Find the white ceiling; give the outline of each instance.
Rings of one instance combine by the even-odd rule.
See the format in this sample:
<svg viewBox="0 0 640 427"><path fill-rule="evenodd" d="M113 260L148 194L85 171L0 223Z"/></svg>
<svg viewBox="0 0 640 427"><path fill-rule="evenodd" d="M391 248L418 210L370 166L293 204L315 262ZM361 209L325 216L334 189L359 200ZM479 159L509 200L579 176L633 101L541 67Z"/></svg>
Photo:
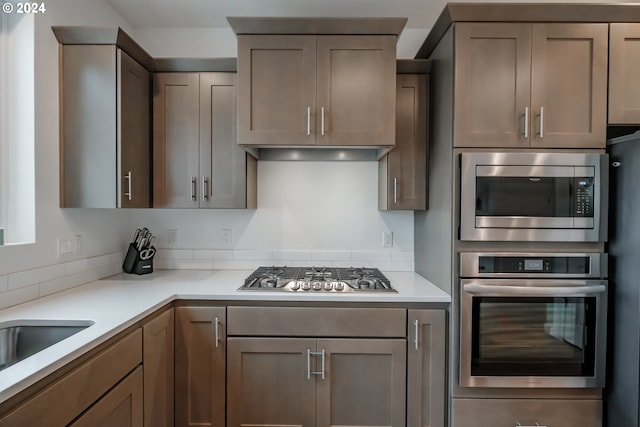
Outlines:
<svg viewBox="0 0 640 427"><path fill-rule="evenodd" d="M408 17L407 28L422 29L430 29L447 2L446 0L105 0L110 4L135 28L156 28L160 27L183 28L229 28L225 17L232 16L353 17ZM563 0L567 2L598 2L603 3L614 2L610 0ZM555 0L532 0L536 2L551 2ZM475 2L480 2L488 0L465 0ZM617 2L631 2L628 0L617 0ZM519 0L524 3L529 0ZM501 0L492 0L497 3Z"/></svg>

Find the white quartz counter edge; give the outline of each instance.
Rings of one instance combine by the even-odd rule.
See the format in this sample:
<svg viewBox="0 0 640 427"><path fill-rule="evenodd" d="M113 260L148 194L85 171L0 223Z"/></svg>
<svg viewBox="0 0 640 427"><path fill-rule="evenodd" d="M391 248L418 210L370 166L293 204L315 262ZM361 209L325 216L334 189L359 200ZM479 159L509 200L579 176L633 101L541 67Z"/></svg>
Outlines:
<svg viewBox="0 0 640 427"><path fill-rule="evenodd" d="M450 296L416 273L384 272L398 293L307 293L236 291L251 272L242 270L161 270L145 276L120 274L59 293L0 311L0 323L26 319L58 320L90 320L96 322L92 326L0 372L0 403L39 381L71 361L126 329L163 306L175 300L268 301L301 301L407 303L450 303Z"/></svg>

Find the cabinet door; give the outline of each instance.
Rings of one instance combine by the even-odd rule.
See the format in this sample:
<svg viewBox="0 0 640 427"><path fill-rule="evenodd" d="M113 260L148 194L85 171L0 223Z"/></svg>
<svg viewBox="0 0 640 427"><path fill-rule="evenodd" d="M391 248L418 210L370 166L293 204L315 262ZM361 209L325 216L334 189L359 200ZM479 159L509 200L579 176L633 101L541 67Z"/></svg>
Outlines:
<svg viewBox="0 0 640 427"><path fill-rule="evenodd" d="M606 143L607 99L608 24L534 24L532 28L532 67L531 88L532 128L531 147L560 148L604 148Z"/></svg>
<svg viewBox="0 0 640 427"><path fill-rule="evenodd" d="M380 209L399 210L424 210L426 206L427 161L428 79L427 75L414 75L402 74L397 76L396 89L396 146L386 157L380 160L379 179L381 179L379 191L384 192L379 204Z"/></svg>
<svg viewBox="0 0 640 427"><path fill-rule="evenodd" d="M174 423L174 309L168 309L164 313L143 325L143 353L144 375L144 427L172 427Z"/></svg>
<svg viewBox="0 0 640 427"><path fill-rule="evenodd" d="M154 76L153 120L154 124L153 147L153 201L154 207L166 207L187 208L198 207L199 147L199 78L197 73L159 73Z"/></svg>
<svg viewBox="0 0 640 427"><path fill-rule="evenodd" d="M405 426L406 366L406 339L317 339L317 353L324 351L324 379L320 376L316 376L317 386L317 427L340 426L388 426L401 427ZM323 371L322 362L318 370Z"/></svg>
<svg viewBox="0 0 640 427"><path fill-rule="evenodd" d="M316 140L318 145L367 146L393 146L395 142L395 116L396 90L395 86L396 54L396 38L392 36L317 36L317 95Z"/></svg>
<svg viewBox="0 0 640 427"><path fill-rule="evenodd" d="M316 425L315 417L316 383L314 372L319 369L315 364L319 356L309 354L315 350L315 339L280 338L228 338L227 398L227 427L254 426L298 426L311 427Z"/></svg>
<svg viewBox="0 0 640 427"><path fill-rule="evenodd" d="M609 124L640 124L640 81L637 76L640 69L640 24L636 23L610 23L609 64Z"/></svg>
<svg viewBox="0 0 640 427"><path fill-rule="evenodd" d="M225 422L225 354L226 344L225 325L226 321L225 308L217 307L176 307L175 376L175 427L196 426L206 426L223 427Z"/></svg>
<svg viewBox="0 0 640 427"><path fill-rule="evenodd" d="M217 208L245 208L247 204L247 154L236 142L236 75L232 73L201 73L200 79L200 207Z"/></svg>
<svg viewBox="0 0 640 427"><path fill-rule="evenodd" d="M143 427L143 368L139 366L137 369L130 374L97 402L75 421L68 426L70 427ZM42 414L42 415L46 421L46 414Z"/></svg>
<svg viewBox="0 0 640 427"><path fill-rule="evenodd" d="M409 327L407 365L407 425L415 427L445 427L445 402L447 394L446 383L446 333L445 310L408 310Z"/></svg>
<svg viewBox="0 0 640 427"><path fill-rule="evenodd" d="M298 145L315 144L316 68L316 42L314 36L304 36L238 35L238 143L245 145Z"/></svg>
<svg viewBox="0 0 640 427"><path fill-rule="evenodd" d="M118 207L129 208L144 208L151 207L151 99L150 95L151 85L150 73L141 65L119 48L117 52L118 64L118 80L117 102L118 106L117 121L118 136L117 143Z"/></svg>
<svg viewBox="0 0 640 427"><path fill-rule="evenodd" d="M456 46L454 117L454 147L528 147L529 143L531 114L530 108L531 28L530 24L508 23L460 23L455 26Z"/></svg>

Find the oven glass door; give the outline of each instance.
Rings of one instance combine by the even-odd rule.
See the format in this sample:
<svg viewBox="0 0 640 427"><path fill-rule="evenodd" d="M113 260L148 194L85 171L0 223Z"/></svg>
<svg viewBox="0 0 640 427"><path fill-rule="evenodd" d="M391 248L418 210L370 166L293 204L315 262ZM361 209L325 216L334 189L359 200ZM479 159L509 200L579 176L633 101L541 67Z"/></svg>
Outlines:
<svg viewBox="0 0 640 427"><path fill-rule="evenodd" d="M468 387L604 387L607 297L607 280L536 279L461 279L460 323L460 386Z"/></svg>
<svg viewBox="0 0 640 427"><path fill-rule="evenodd" d="M474 297L472 305L471 376L567 376L590 377L594 375L595 359L596 297Z"/></svg>

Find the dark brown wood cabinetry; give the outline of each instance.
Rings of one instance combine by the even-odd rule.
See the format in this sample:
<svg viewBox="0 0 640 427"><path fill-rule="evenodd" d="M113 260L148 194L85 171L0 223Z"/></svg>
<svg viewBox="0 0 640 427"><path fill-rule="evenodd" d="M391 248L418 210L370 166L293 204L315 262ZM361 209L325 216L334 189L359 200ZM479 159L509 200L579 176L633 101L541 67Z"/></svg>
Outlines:
<svg viewBox="0 0 640 427"><path fill-rule="evenodd" d="M395 36L379 35L358 36L348 35L260 35L238 35L238 144L250 146L297 146L312 145L335 146L393 146L395 137Z"/></svg>
<svg viewBox="0 0 640 427"><path fill-rule="evenodd" d="M61 47L60 65L61 71L61 148L61 207L106 208L142 208L151 206L151 170L150 73L124 51L114 45L65 45Z"/></svg>
<svg viewBox="0 0 640 427"><path fill-rule="evenodd" d="M154 98L153 102L154 116L154 207L193 208L253 208L256 204L256 160L237 146L235 138L236 96L236 75L232 73L157 73L154 78Z"/></svg>
<svg viewBox="0 0 640 427"><path fill-rule="evenodd" d="M175 370L175 427L200 426L221 427L225 426L225 394L226 350L227 346L226 333L226 315L224 307L176 307Z"/></svg>
<svg viewBox="0 0 640 427"><path fill-rule="evenodd" d="M608 24L564 23L484 23L457 23L455 27L456 40L455 49L454 147L571 148L603 148L606 140L607 54Z"/></svg>
<svg viewBox="0 0 640 427"><path fill-rule="evenodd" d="M426 210L427 186L427 169L428 101L428 74L398 74L396 78L396 147L379 161L379 210Z"/></svg>
<svg viewBox="0 0 640 427"><path fill-rule="evenodd" d="M640 83L638 79L638 70L640 70L640 23L610 23L609 68L609 124L616 125L640 124Z"/></svg>

